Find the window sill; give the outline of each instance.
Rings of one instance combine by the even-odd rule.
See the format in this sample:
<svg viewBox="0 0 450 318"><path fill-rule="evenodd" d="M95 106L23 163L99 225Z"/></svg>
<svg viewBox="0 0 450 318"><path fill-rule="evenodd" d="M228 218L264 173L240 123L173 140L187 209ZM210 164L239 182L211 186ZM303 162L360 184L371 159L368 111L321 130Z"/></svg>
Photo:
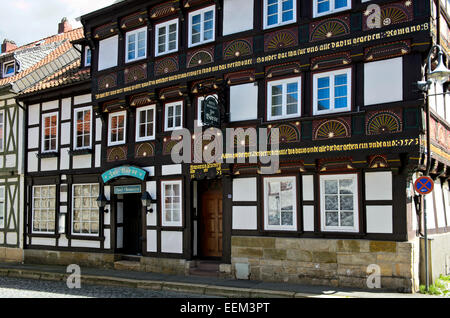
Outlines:
<svg viewBox="0 0 450 318"><path fill-rule="evenodd" d="M58 158L59 156L59 152L43 152L36 154L37 158L42 159L54 158Z"/></svg>
<svg viewBox="0 0 450 318"><path fill-rule="evenodd" d="M77 150L73 150L69 151L69 154L72 156L78 156L83 155L92 154L92 149L79 149Z"/></svg>

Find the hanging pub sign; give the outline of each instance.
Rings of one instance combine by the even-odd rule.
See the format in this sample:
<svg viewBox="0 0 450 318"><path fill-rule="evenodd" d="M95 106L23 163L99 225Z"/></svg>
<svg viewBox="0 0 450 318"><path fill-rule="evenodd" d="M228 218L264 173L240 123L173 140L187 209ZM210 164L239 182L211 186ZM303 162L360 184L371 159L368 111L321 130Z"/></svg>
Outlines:
<svg viewBox="0 0 450 318"><path fill-rule="evenodd" d="M220 128L221 123L220 108L219 102L218 99L212 96L208 96L202 103L202 123L206 126Z"/></svg>
<svg viewBox="0 0 450 318"><path fill-rule="evenodd" d="M147 171L141 169L136 167L128 166L122 166L110 170L102 174L102 179L105 184L114 179L122 177L130 177L138 179L142 181L144 181L147 175Z"/></svg>

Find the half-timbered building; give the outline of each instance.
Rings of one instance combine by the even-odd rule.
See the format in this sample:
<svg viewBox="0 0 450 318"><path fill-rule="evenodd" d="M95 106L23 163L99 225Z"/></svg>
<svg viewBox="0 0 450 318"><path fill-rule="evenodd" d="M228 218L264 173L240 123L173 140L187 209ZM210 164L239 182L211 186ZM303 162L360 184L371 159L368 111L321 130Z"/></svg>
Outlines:
<svg viewBox="0 0 450 318"><path fill-rule="evenodd" d="M55 71L77 59L80 54L73 47L70 41L83 37L83 29L72 30L65 18L58 26L59 34L19 47L12 41L4 39L0 56L0 261L23 261L23 236L24 178L24 115L24 109L22 105L16 102L17 95L54 73Z"/></svg>
<svg viewBox="0 0 450 318"><path fill-rule="evenodd" d="M383 287L414 291L419 286L421 216L414 202L413 180L426 170L424 115L426 102L416 83L423 78L422 65L440 30L442 46L448 45L448 2L439 9L441 19L434 19L437 2L424 0L322 0L199 0L153 1L127 0L81 17L86 37L82 44L82 67L91 67L91 86L85 82L49 89L23 97L28 109L27 123L26 258L64 263L75 262L190 275L209 273L246 279L366 287L368 267L378 264ZM444 273L449 264L450 217L448 183L449 149L448 96L440 95L432 108L433 125L431 174L436 180L436 192L426 200L435 247L434 273ZM220 107L217 126L225 137L227 128L267 128L267 139L279 132L277 152L264 151L258 136L250 133L244 138L233 138L232 148L224 152L222 163L207 163L195 149L206 150L212 145L198 131L210 129L205 115L207 102ZM181 142L172 134L184 128L190 133L181 140L192 145L190 162L174 163L172 155ZM281 163L275 174L263 174L267 156L277 154Z"/></svg>

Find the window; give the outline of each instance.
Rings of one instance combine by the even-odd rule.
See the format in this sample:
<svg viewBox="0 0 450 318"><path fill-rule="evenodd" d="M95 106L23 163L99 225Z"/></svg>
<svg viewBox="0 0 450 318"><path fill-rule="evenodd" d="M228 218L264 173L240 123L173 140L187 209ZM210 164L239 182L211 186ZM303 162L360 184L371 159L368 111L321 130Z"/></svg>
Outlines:
<svg viewBox="0 0 450 318"><path fill-rule="evenodd" d="M125 132L126 134L126 111L110 114L109 119L108 143L108 146L112 146L117 145L124 144L126 139Z"/></svg>
<svg viewBox="0 0 450 318"><path fill-rule="evenodd" d="M189 14L189 47L196 46L205 43L211 42L215 40L215 6L211 6L206 8L193 12Z"/></svg>
<svg viewBox="0 0 450 318"><path fill-rule="evenodd" d="M100 71L117 66L118 64L118 51L119 39L118 35L99 41L98 64L98 70Z"/></svg>
<svg viewBox="0 0 450 318"><path fill-rule="evenodd" d="M4 111L0 111L0 151L3 152L4 150L4 143L5 137L4 139L5 128Z"/></svg>
<svg viewBox="0 0 450 318"><path fill-rule="evenodd" d="M83 185L73 185L72 219L72 234L76 234L90 236L99 235L99 228L100 220L99 209L96 202L99 195L99 184L85 184Z"/></svg>
<svg viewBox="0 0 450 318"><path fill-rule="evenodd" d="M90 48L89 47L85 47L85 62L84 66L87 67L85 66L90 66L91 64L92 52Z"/></svg>
<svg viewBox="0 0 450 318"><path fill-rule="evenodd" d="M58 113L47 114L43 115L42 142L42 152L54 152L58 151Z"/></svg>
<svg viewBox="0 0 450 318"><path fill-rule="evenodd" d="M147 31L146 27L126 33L126 63L146 58L147 54Z"/></svg>
<svg viewBox="0 0 450 318"><path fill-rule="evenodd" d="M279 26L287 24L296 22L296 1L292 0L264 0L264 27L265 29Z"/></svg>
<svg viewBox="0 0 450 318"><path fill-rule="evenodd" d="M297 231L297 216L296 177L284 177L280 178L266 177L264 181L265 230Z"/></svg>
<svg viewBox="0 0 450 318"><path fill-rule="evenodd" d="M33 233L51 234L55 234L55 225L56 203L56 185L50 186L33 186L32 221Z"/></svg>
<svg viewBox="0 0 450 318"><path fill-rule="evenodd" d="M161 183L162 193L162 219L163 217L162 226L182 226L182 204L181 206L182 198L182 181L164 181Z"/></svg>
<svg viewBox="0 0 450 318"><path fill-rule="evenodd" d="M183 102L178 102L165 104L165 131L171 131L179 129L183 127L183 118L182 120L183 112Z"/></svg>
<svg viewBox="0 0 450 318"><path fill-rule="evenodd" d="M178 19L172 20L165 23L159 24L156 27L155 52L155 56L158 56L178 51Z"/></svg>
<svg viewBox="0 0 450 318"><path fill-rule="evenodd" d="M314 17L317 17L329 14L336 12L343 11L351 8L351 0L314 0Z"/></svg>
<svg viewBox="0 0 450 318"><path fill-rule="evenodd" d="M92 127L92 107L86 107L84 108L74 110L75 115L74 117L76 121L74 126L75 130L74 135L74 140L75 150L86 149L91 148L91 143L92 139L91 135Z"/></svg>
<svg viewBox="0 0 450 318"><path fill-rule="evenodd" d="M13 61L9 62L7 62L3 64L3 76L4 78L14 76L15 74L15 62Z"/></svg>
<svg viewBox="0 0 450 318"><path fill-rule="evenodd" d="M314 115L351 111L351 68L342 70L315 74L313 77L314 84L313 93L314 103L313 101L314 109Z"/></svg>
<svg viewBox="0 0 450 318"><path fill-rule="evenodd" d="M2 186L0 188L0 229L6 228L5 227L5 188L6 187Z"/></svg>
<svg viewBox="0 0 450 318"><path fill-rule="evenodd" d="M350 174L346 175L331 175L321 176L320 190L321 198L321 213L322 231L334 231L355 232L359 232L358 209L358 183L356 174Z"/></svg>
<svg viewBox="0 0 450 318"><path fill-rule="evenodd" d="M298 117L301 115L301 97L300 93L301 89L301 77L277 81L272 81L268 83L268 120L274 120L287 118Z"/></svg>
<svg viewBox="0 0 450 318"><path fill-rule="evenodd" d="M137 113L136 136L136 141L140 141L155 140L155 116L156 114L155 109L155 105L144 107L137 109Z"/></svg>

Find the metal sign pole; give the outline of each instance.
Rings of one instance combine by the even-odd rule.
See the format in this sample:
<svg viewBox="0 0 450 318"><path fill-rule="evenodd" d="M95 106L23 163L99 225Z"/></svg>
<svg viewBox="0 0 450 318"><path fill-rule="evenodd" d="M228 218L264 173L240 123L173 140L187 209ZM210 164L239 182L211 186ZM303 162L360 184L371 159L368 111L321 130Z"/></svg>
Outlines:
<svg viewBox="0 0 450 318"><path fill-rule="evenodd" d="M428 293L429 289L429 283L428 264L428 246L427 227L427 218L426 205L424 195L422 195L422 204L424 212L423 214L424 216L424 243L425 261L425 265L426 285L426 290Z"/></svg>

